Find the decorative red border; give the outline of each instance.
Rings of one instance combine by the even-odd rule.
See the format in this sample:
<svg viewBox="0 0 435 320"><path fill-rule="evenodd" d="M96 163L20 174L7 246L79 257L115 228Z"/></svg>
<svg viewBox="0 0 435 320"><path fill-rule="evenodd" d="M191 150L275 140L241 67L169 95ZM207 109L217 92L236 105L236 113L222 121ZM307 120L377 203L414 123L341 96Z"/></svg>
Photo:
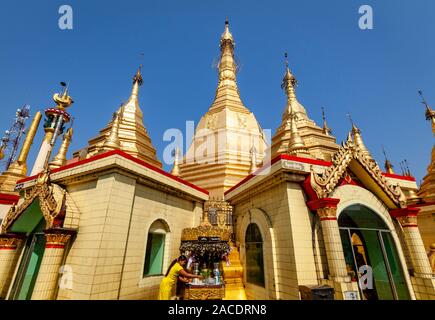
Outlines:
<svg viewBox="0 0 435 320"><path fill-rule="evenodd" d="M402 208L390 210L390 215L395 218L408 216L412 217L413 216L417 216L420 210L419 208L413 207L405 207L407 208Z"/></svg>
<svg viewBox="0 0 435 320"><path fill-rule="evenodd" d="M307 206L308 206L310 210L314 211L318 209L325 208L337 208L338 204L340 201L340 199L334 198L323 198L321 199L317 199L309 201L307 201Z"/></svg>
<svg viewBox="0 0 435 320"><path fill-rule="evenodd" d="M12 195L8 194L0 193L0 204L11 205L18 203L20 197L17 195Z"/></svg>
<svg viewBox="0 0 435 320"><path fill-rule="evenodd" d="M395 174L386 173L382 173L383 176L396 179L411 181L415 182L417 180L414 177L410 176L403 176Z"/></svg>
<svg viewBox="0 0 435 320"><path fill-rule="evenodd" d="M52 170L51 173L56 173L98 160L109 157L115 155L119 155L140 165L172 179L183 184L203 193L208 195L209 193L208 191L182 179L154 166L149 164L142 160L136 158L122 151L118 150L113 150L87 159L72 163L56 169ZM35 175L18 181L17 184L22 183L36 179L38 175Z"/></svg>

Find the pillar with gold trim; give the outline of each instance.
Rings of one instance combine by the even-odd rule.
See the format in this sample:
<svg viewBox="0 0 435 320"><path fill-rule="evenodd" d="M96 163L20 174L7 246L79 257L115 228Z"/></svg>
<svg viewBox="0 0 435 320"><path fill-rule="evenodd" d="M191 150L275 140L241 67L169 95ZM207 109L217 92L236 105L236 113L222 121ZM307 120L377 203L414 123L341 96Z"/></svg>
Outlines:
<svg viewBox="0 0 435 320"><path fill-rule="evenodd" d="M0 237L0 299L5 299L6 296L19 258L21 249L24 237L18 234L1 234Z"/></svg>
<svg viewBox="0 0 435 320"><path fill-rule="evenodd" d="M396 209L391 211L390 214L398 221L402 228L405 242L408 249L413 266L414 272L414 276L412 280L413 287L416 292L417 299L428 300L435 300L435 277L433 273L417 223L417 215L420 209L415 207L408 207L406 208Z"/></svg>
<svg viewBox="0 0 435 320"><path fill-rule="evenodd" d="M65 230L58 230L50 229L45 231L46 242L44 254L38 274L31 299L34 300L51 300L55 299L55 294L57 290L60 269L62 265L66 246L71 238L72 233Z"/></svg>
<svg viewBox="0 0 435 320"><path fill-rule="evenodd" d="M310 201L307 204L311 211L316 211L320 219L320 221L327 258L329 274L327 283L335 288L335 299L343 300L345 291L354 291L358 297L359 295L357 282L352 282L350 277L347 272L344 253L337 219L337 206L340 200L332 198L323 198Z"/></svg>

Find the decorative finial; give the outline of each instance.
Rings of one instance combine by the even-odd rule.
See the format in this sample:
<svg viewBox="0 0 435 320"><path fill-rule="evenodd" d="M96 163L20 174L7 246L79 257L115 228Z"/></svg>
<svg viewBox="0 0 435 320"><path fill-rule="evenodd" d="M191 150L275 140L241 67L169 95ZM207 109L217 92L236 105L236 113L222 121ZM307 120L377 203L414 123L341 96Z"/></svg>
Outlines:
<svg viewBox="0 0 435 320"><path fill-rule="evenodd" d="M406 175L408 176L412 176L409 165L407 159L404 159L404 162L406 171Z"/></svg>
<svg viewBox="0 0 435 320"><path fill-rule="evenodd" d="M433 114L430 112L432 111L423 94L422 90L419 90L418 93L422 100L421 102L426 108L426 119L429 120L432 118Z"/></svg>
<svg viewBox="0 0 435 320"><path fill-rule="evenodd" d="M295 102L296 98L295 89L298 83L297 79L295 77L291 72L289 68L288 57L288 55L286 51L284 55L285 59L285 68L286 66L285 74L281 86L281 88L285 90L288 100L288 104L290 105L294 100Z"/></svg>
<svg viewBox="0 0 435 320"><path fill-rule="evenodd" d="M432 130L435 137L435 111L433 110L432 109L424 98L422 90L417 91L422 99L422 101L421 103L425 105L426 109L425 116L426 116L426 120L430 120L432 124Z"/></svg>
<svg viewBox="0 0 435 320"><path fill-rule="evenodd" d="M322 109L323 128L323 132L324 134L329 136L332 132L332 131L327 125L325 113L325 109L324 107L320 108Z"/></svg>
<svg viewBox="0 0 435 320"><path fill-rule="evenodd" d="M346 115L349 120L353 129L354 126L354 123L351 115L349 111Z"/></svg>
<svg viewBox="0 0 435 320"><path fill-rule="evenodd" d="M285 63L286 69L289 69L288 56L287 50L284 54L285 59Z"/></svg>
<svg viewBox="0 0 435 320"><path fill-rule="evenodd" d="M401 170L402 176L406 176L406 171L405 173L403 161L400 161L399 163Z"/></svg>
<svg viewBox="0 0 435 320"><path fill-rule="evenodd" d="M394 174L393 167L393 166L389 160L386 153L384 146L382 144L382 149L385 159L385 168L386 172L390 174Z"/></svg>
<svg viewBox="0 0 435 320"><path fill-rule="evenodd" d="M141 74L142 64L141 64L138 69L137 72L133 78L133 84L135 84L137 82L140 87L143 83L143 79Z"/></svg>
<svg viewBox="0 0 435 320"><path fill-rule="evenodd" d="M230 43L233 48L234 46L234 40L232 35L229 29L229 22L228 17L226 17L225 24L225 29L221 37L220 44L221 48L223 48L225 43Z"/></svg>
<svg viewBox="0 0 435 320"><path fill-rule="evenodd" d="M70 106L74 103L73 99L68 95L68 88L69 86L64 82L60 82L61 86L65 89L63 89L63 93L57 93L53 95L53 99L56 104L57 104L57 108L61 110L64 110Z"/></svg>

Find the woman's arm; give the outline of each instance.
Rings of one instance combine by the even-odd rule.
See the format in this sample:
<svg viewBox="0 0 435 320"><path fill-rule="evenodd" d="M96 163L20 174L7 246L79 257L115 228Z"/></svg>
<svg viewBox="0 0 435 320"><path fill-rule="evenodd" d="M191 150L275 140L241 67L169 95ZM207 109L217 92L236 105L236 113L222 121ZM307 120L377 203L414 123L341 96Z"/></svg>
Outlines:
<svg viewBox="0 0 435 320"><path fill-rule="evenodd" d="M187 278L202 278L202 276L198 275L191 274L187 272L184 269L179 271L179 275L180 275Z"/></svg>

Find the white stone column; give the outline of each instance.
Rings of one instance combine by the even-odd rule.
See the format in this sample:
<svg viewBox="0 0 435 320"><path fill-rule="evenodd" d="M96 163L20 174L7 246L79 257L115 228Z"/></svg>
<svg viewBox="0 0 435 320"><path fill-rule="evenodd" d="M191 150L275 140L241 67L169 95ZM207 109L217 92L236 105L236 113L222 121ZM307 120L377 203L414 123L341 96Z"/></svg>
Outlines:
<svg viewBox="0 0 435 320"><path fill-rule="evenodd" d="M409 251L414 271L414 278L412 282L414 289L416 292L417 299L428 300L435 300L435 277L431 267L417 223L417 215L420 210L419 208L411 207L393 210L390 213L392 217L396 218L402 228L404 239Z"/></svg>
<svg viewBox="0 0 435 320"><path fill-rule="evenodd" d="M65 247L71 237L71 233L61 233L48 230L46 233L46 242L44 254L31 298L33 300L51 300L55 299L54 293L55 295L57 284L58 286L59 271L63 260Z"/></svg>
<svg viewBox="0 0 435 320"><path fill-rule="evenodd" d="M23 241L23 237L21 235L11 234L2 234L0 237L0 299L5 299L10 285L12 280L13 275L20 253L21 245Z"/></svg>
<svg viewBox="0 0 435 320"><path fill-rule="evenodd" d="M335 288L335 298L342 301L345 297L345 291L351 291L356 292L356 295L359 296L358 289L358 285L356 282L352 282L347 270L337 218L337 206L340 200L332 198L325 198L309 201L307 204L312 211L316 211L319 217L326 251L329 272L328 281L324 281Z"/></svg>

